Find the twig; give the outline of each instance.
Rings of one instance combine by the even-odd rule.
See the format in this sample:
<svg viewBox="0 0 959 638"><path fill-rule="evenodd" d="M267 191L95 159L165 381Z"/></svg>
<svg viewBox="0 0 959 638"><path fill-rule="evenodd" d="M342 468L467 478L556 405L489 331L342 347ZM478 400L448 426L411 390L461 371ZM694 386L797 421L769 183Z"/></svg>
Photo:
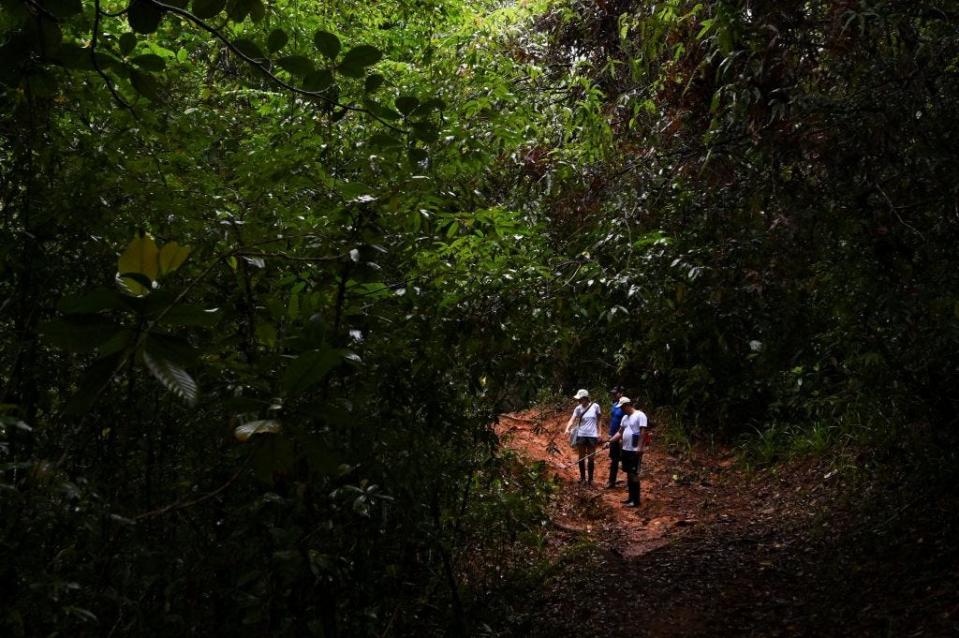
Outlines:
<svg viewBox="0 0 959 638"><path fill-rule="evenodd" d="M120 106L135 114L130 104L125 101L119 94L109 76L103 70L99 64L97 57L96 50L99 37L100 18L103 14L100 8L100 0L95 0L94 7L94 22L91 40L90 55L93 66L98 75L102 78L114 99Z"/></svg>
<svg viewBox="0 0 959 638"><path fill-rule="evenodd" d="M178 501L158 509L147 512L134 516L132 520L137 521L162 515L172 511L178 510L194 506L204 502L216 496L226 490L241 474L248 467L245 462L224 484L212 491L200 497L187 501Z"/></svg>

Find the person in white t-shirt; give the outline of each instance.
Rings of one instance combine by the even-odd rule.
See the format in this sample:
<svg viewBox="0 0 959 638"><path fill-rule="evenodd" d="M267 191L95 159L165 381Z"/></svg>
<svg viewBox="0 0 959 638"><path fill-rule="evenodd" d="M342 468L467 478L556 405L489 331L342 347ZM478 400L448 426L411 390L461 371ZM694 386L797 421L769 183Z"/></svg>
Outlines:
<svg viewBox="0 0 959 638"><path fill-rule="evenodd" d="M599 420L602 412L599 404L590 400L589 392L585 389L579 389L574 398L579 402L567 424L566 432L569 433L574 427L576 431L573 443L578 453L578 464L580 475L580 483L587 483L592 486L594 471L594 456L599 438Z"/></svg>
<svg viewBox="0 0 959 638"><path fill-rule="evenodd" d="M628 498L622 503L627 507L636 507L640 505L640 487L639 474L648 423L647 416L641 411L635 408L628 397L621 397L618 402L626 414L621 421L619 430L607 443L621 441L621 460L622 468L627 477Z"/></svg>

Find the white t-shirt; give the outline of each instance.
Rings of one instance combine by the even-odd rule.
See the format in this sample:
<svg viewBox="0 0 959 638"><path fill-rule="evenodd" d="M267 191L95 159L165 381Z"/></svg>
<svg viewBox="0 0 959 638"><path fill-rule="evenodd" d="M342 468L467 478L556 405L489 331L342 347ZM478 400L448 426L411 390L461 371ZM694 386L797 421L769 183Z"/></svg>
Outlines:
<svg viewBox="0 0 959 638"><path fill-rule="evenodd" d="M643 448L644 429L648 426L647 416L641 410L635 410L632 414L624 416L620 426L623 433L622 440L622 450L641 452Z"/></svg>
<svg viewBox="0 0 959 638"><path fill-rule="evenodd" d="M579 424L576 435L580 437L591 437L598 438L598 422L601 412L599 404L594 402L584 408L580 405L577 405L573 412L574 422L579 418Z"/></svg>

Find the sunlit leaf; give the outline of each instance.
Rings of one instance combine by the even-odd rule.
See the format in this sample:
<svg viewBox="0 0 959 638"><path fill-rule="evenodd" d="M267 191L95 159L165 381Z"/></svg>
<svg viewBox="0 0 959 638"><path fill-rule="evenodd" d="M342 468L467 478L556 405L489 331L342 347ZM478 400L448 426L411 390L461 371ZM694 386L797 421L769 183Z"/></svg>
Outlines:
<svg viewBox="0 0 959 638"><path fill-rule="evenodd" d="M240 442L246 442L253 436L259 434L278 434L281 430L281 425L279 421L275 420L257 420L248 422L236 427L234 431L235 438Z"/></svg>
<svg viewBox="0 0 959 638"><path fill-rule="evenodd" d="M194 380L184 369L168 360L155 356L145 349L142 354L143 362L156 379L160 381L168 390L191 405L195 404L197 397L197 386Z"/></svg>
<svg viewBox="0 0 959 638"><path fill-rule="evenodd" d="M178 269L185 261L191 253L191 248L188 246L180 246L175 240L163 245L159 252L158 259L159 275L166 275Z"/></svg>
<svg viewBox="0 0 959 638"><path fill-rule="evenodd" d="M132 240L118 259L117 269L120 274L135 273L140 274L150 281L155 281L158 274L158 259L159 251L153 238L148 235L143 235ZM124 284L136 295L144 294L149 290L143 284L129 277L124 277Z"/></svg>

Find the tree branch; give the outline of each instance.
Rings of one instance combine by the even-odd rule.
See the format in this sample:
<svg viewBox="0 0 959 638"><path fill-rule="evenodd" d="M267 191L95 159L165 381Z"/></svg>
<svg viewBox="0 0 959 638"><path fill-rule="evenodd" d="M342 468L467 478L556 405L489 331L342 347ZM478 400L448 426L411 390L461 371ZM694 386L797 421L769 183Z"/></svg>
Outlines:
<svg viewBox="0 0 959 638"><path fill-rule="evenodd" d="M155 0L149 1L159 8L179 16L201 28L219 40L235 55L257 69L270 80L285 89L296 94L319 99L332 106L351 111L364 113L385 126L397 132L406 133L407 131L390 123L367 109L349 104L342 104L318 91L308 91L297 87L283 80L276 75L263 63L262 59L254 58L244 53L216 28L187 10Z"/></svg>

